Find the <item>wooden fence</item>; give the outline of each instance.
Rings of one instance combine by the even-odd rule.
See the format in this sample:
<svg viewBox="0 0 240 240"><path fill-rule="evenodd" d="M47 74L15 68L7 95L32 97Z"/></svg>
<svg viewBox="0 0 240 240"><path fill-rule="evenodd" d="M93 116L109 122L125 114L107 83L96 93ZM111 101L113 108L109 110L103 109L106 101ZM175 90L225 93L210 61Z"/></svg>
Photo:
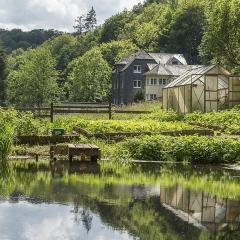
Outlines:
<svg viewBox="0 0 240 240"><path fill-rule="evenodd" d="M56 115L78 114L108 114L108 118L112 120L112 113L121 114L147 114L151 112L149 111L136 111L126 110L119 108L111 103L64 103L56 105L52 103L50 107L32 108L17 108L16 110L24 112L33 112L36 117L46 118L50 118L52 123L54 119L55 114Z"/></svg>

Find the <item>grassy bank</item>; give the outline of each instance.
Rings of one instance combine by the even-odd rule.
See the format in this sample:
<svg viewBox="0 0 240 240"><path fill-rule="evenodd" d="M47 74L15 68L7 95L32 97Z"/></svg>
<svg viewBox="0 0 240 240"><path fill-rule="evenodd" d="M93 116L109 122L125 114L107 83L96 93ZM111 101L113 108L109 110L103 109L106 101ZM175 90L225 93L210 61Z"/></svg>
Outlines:
<svg viewBox="0 0 240 240"><path fill-rule="evenodd" d="M4 158L10 151L14 135L39 135L50 134L53 127L60 127L65 129L66 133L70 133L76 128L83 128L92 133L133 132L157 132L173 130L198 129L198 124L205 125L214 124L227 129L226 132L236 132L240 123L240 113L237 108L227 111L216 113L209 113L203 114L195 113L186 115L184 119L172 111L165 111L159 108L153 107L152 113L135 116L128 116L129 118L109 120L99 119L87 119L82 116L63 116L59 117L52 123L48 120L34 118L33 114L29 113L19 113L14 110L0 111L0 120L3 126L5 126L4 131L1 131L0 138L2 144L1 151ZM103 157L109 159L120 160L119 161L132 159L156 161L186 161L192 163L238 163L240 159L240 142L236 139L218 137L181 136L177 137L164 136L160 135L150 136L142 135L144 136L133 138L126 138L119 143L93 139L86 139L81 136L81 141L85 143L93 143L101 147ZM27 146L14 146L15 153L21 153L25 154L34 152L38 153L38 149L44 155L48 154L49 146L43 146L41 149L37 146L30 148Z"/></svg>

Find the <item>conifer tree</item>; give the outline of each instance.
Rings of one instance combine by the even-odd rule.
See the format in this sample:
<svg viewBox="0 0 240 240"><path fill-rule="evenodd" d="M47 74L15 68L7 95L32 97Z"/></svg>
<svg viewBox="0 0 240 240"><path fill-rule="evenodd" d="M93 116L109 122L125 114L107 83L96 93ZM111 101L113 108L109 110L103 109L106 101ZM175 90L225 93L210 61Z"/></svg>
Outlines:
<svg viewBox="0 0 240 240"><path fill-rule="evenodd" d="M76 30L77 33L81 34L84 30L85 27L84 24L85 26L84 21L84 15L82 15L80 16L75 19L76 25L72 27Z"/></svg>
<svg viewBox="0 0 240 240"><path fill-rule="evenodd" d="M93 7L92 7L90 11L87 14L86 18L84 19L85 23L84 26L86 31L93 31L95 28L97 24L96 13Z"/></svg>

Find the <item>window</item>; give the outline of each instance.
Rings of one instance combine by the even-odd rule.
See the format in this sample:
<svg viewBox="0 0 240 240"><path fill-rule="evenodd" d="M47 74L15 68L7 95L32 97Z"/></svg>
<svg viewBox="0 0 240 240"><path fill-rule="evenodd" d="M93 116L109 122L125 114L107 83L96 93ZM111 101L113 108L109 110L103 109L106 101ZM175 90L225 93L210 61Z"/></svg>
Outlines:
<svg viewBox="0 0 240 240"><path fill-rule="evenodd" d="M166 85L167 84L167 80L165 79L159 79L159 85Z"/></svg>
<svg viewBox="0 0 240 240"><path fill-rule="evenodd" d="M124 88L123 84L123 80L121 80L121 88L123 89Z"/></svg>
<svg viewBox="0 0 240 240"><path fill-rule="evenodd" d="M141 80L134 80L133 84L134 88L141 88Z"/></svg>
<svg viewBox="0 0 240 240"><path fill-rule="evenodd" d="M142 68L141 65L135 65L134 67L134 71L132 72L137 73L141 73L142 72Z"/></svg>
<svg viewBox="0 0 240 240"><path fill-rule="evenodd" d="M146 94L146 100L149 101L156 100L157 98L156 94Z"/></svg>
<svg viewBox="0 0 240 240"><path fill-rule="evenodd" d="M156 94L150 94L150 100L156 100L157 96L156 98Z"/></svg>
<svg viewBox="0 0 240 240"><path fill-rule="evenodd" d="M173 60L172 63L174 65L178 65L180 63L176 60Z"/></svg>
<svg viewBox="0 0 240 240"><path fill-rule="evenodd" d="M166 85L167 83L167 79L162 78L158 79L152 78L147 80L147 85L155 85L155 86L159 85L163 86L161 85Z"/></svg>

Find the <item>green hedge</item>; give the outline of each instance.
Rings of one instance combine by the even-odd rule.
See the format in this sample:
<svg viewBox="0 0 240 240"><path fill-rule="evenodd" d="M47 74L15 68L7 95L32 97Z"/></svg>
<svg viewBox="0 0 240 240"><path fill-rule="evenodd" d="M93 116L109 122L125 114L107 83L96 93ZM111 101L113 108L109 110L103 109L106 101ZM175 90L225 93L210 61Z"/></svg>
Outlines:
<svg viewBox="0 0 240 240"><path fill-rule="evenodd" d="M191 136L171 137L159 135L157 136L147 136L139 138L130 139L121 144L129 151L132 158L139 160L164 161L170 160L173 161L188 161L192 163L201 163L205 164L212 163L237 163L240 159L240 142L232 139L225 139L218 137L205 137Z"/></svg>

